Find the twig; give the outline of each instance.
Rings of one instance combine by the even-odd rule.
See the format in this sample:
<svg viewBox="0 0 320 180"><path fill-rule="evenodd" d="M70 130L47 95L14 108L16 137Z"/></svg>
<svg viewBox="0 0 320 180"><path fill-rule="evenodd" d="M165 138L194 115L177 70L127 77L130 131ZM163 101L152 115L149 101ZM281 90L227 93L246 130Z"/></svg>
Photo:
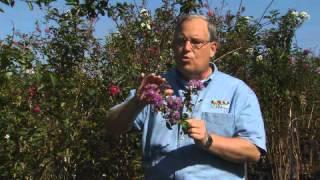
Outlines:
<svg viewBox="0 0 320 180"><path fill-rule="evenodd" d="M313 103L312 107L309 120L308 123L308 127L307 125L308 129L310 129L311 121L313 116L312 116L314 108L314 104Z"/></svg>
<svg viewBox="0 0 320 180"><path fill-rule="evenodd" d="M142 0L142 6L145 7L147 6L147 0Z"/></svg>
<svg viewBox="0 0 320 180"><path fill-rule="evenodd" d="M224 58L226 56L230 54L243 48L244 47L241 47L237 48L224 54L218 58L213 60L213 62L217 62Z"/></svg>
<svg viewBox="0 0 320 180"><path fill-rule="evenodd" d="M242 7L243 0L241 0L238 8L237 15L241 15L240 14Z"/></svg>
<svg viewBox="0 0 320 180"><path fill-rule="evenodd" d="M236 16L235 24L237 24L241 13L240 13L242 6L242 2L244 1L241 0L240 2ZM235 25L235 27L236 27L236 26Z"/></svg>
<svg viewBox="0 0 320 180"><path fill-rule="evenodd" d="M222 12L225 7L225 0L222 0L219 14L222 14Z"/></svg>
<svg viewBox="0 0 320 180"><path fill-rule="evenodd" d="M266 8L263 13L258 22L259 25L260 23L268 9L270 8L274 1L275 0L271 0L271 1Z"/></svg>
<svg viewBox="0 0 320 180"><path fill-rule="evenodd" d="M14 39L15 33L15 28L14 23L15 22L11 21L12 25L12 34L11 41L15 40Z"/></svg>

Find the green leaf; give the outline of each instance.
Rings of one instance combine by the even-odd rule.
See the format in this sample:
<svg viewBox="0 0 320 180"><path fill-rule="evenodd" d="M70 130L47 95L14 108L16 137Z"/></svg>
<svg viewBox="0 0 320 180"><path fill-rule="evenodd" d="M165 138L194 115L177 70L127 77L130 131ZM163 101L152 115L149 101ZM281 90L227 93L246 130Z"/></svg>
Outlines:
<svg viewBox="0 0 320 180"><path fill-rule="evenodd" d="M187 134L189 127L189 123L187 121L183 120L181 121L180 122L181 126L184 133Z"/></svg>
<svg viewBox="0 0 320 180"><path fill-rule="evenodd" d="M9 6L11 3L12 5L12 0L0 0L0 2L1 2Z"/></svg>
<svg viewBox="0 0 320 180"><path fill-rule="evenodd" d="M185 120L189 118L189 115L187 113L183 113L182 116L182 120Z"/></svg>
<svg viewBox="0 0 320 180"><path fill-rule="evenodd" d="M45 86L45 84L41 83L41 84L38 88L37 90L39 91L43 89Z"/></svg>
<svg viewBox="0 0 320 180"><path fill-rule="evenodd" d="M90 96L94 96L96 94L96 90L94 89L90 89L89 88L88 93Z"/></svg>
<svg viewBox="0 0 320 180"><path fill-rule="evenodd" d="M108 9L107 12L107 16L109 17L113 16L114 13L113 13L112 9Z"/></svg>
<svg viewBox="0 0 320 180"><path fill-rule="evenodd" d="M56 81L57 83L56 77L52 74L50 74L50 78L52 86L55 88L56 86Z"/></svg>
<svg viewBox="0 0 320 180"><path fill-rule="evenodd" d="M166 127L171 130L172 130L172 126L170 122L168 121L166 121Z"/></svg>
<svg viewBox="0 0 320 180"><path fill-rule="evenodd" d="M79 1L77 0L66 0L66 4L69 5L74 6L79 5Z"/></svg>
<svg viewBox="0 0 320 180"><path fill-rule="evenodd" d="M31 1L28 1L27 3L30 10L33 10L33 5Z"/></svg>

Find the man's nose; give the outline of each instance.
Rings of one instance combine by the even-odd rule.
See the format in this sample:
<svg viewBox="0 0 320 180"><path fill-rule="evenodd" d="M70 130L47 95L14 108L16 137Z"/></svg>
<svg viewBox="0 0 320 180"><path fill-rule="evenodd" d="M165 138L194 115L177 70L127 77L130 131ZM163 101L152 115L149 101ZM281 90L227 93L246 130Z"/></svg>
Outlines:
<svg viewBox="0 0 320 180"><path fill-rule="evenodd" d="M186 40L183 47L185 49L183 50L190 51L192 50L192 46L190 41L188 40Z"/></svg>

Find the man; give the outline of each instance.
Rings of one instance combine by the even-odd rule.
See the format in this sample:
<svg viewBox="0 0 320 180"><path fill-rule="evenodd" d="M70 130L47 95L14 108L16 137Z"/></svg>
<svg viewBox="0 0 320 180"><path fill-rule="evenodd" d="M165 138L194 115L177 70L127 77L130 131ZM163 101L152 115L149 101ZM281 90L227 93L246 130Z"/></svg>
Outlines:
<svg viewBox="0 0 320 180"><path fill-rule="evenodd" d="M144 77L136 93L127 101L111 109L107 119L107 128L116 133L124 132L133 127L143 132L143 157L145 168L145 179L185 179L189 180L220 179L245 179L245 173L244 166L246 162L257 162L262 154L266 152L264 126L258 101L253 91L242 81L218 71L217 67L210 63L210 59L215 55L217 47L215 27L204 16L196 15L189 15L181 18L176 28L173 42L176 67L166 73L162 77L152 74ZM205 88L192 98L194 107L192 113L187 121L189 125L188 134L184 134L180 125L174 125L171 130L166 127L165 121L160 112L154 112L151 105L147 104L142 90L144 86L151 83L160 84L166 82L171 85L172 90L168 89L166 93L172 93L182 97L187 83L191 78L203 81Z"/></svg>

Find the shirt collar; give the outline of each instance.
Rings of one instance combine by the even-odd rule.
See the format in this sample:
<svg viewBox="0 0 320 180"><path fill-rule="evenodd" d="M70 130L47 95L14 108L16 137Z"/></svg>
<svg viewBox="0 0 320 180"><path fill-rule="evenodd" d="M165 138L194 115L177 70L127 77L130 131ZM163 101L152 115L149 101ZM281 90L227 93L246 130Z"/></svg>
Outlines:
<svg viewBox="0 0 320 180"><path fill-rule="evenodd" d="M209 83L213 80L213 76L214 78L215 76L219 71L217 67L214 63L211 63L209 64L213 71L212 72L208 77L209 78L207 78L203 80L202 81L205 87L207 87ZM182 74L176 69L178 68L175 68L176 76L177 83L180 88L184 89L186 85L189 82L187 81L182 78Z"/></svg>

